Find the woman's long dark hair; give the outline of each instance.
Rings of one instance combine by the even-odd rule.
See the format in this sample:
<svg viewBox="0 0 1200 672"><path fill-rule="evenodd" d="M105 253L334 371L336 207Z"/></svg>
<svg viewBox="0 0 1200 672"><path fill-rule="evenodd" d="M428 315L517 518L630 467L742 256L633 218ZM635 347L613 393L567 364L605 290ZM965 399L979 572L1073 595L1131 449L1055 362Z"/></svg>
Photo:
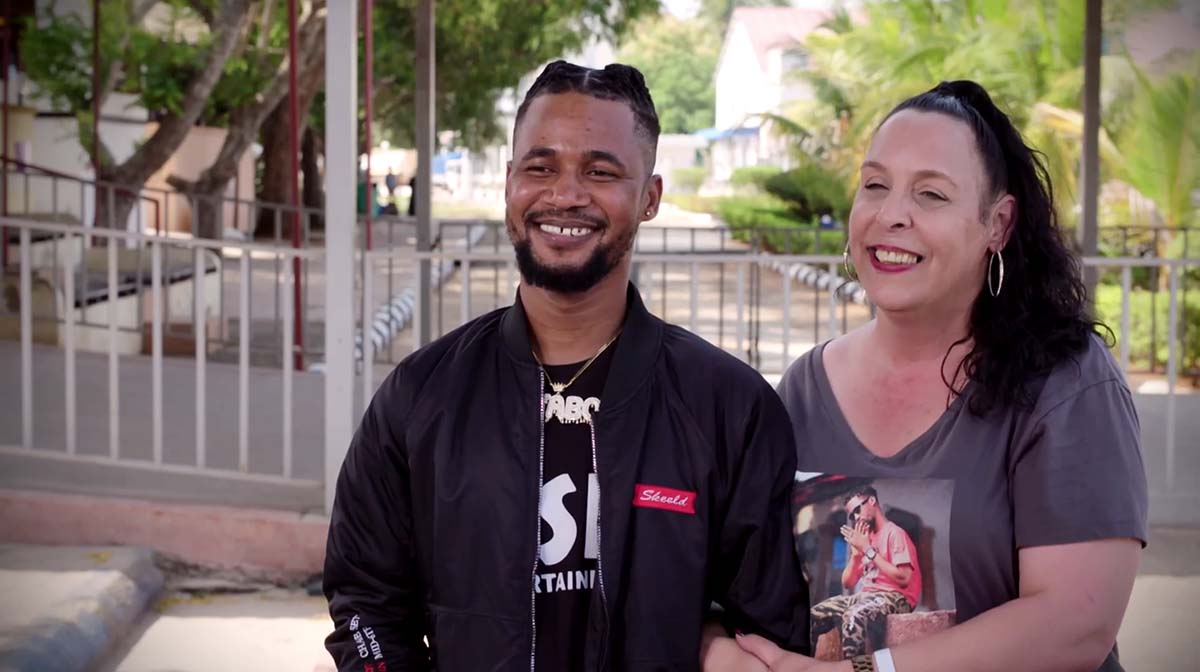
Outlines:
<svg viewBox="0 0 1200 672"><path fill-rule="evenodd" d="M952 383L963 373L977 384L969 399L970 412L981 416L998 407L1031 407L1035 401L1035 382L1085 349L1092 334L1105 328L1091 317L1080 262L1064 241L1053 204L1052 187L1041 154L1027 145L1008 117L995 106L985 89L973 81L944 82L899 104L887 117L907 109L944 114L965 123L971 128L989 185L984 209L1005 192L1014 196L1016 203L1011 233L1003 250L1004 282L998 297L992 297L985 282L971 309L968 337L954 345L972 340L972 347L946 385L957 392ZM988 273L998 278L989 264Z"/></svg>

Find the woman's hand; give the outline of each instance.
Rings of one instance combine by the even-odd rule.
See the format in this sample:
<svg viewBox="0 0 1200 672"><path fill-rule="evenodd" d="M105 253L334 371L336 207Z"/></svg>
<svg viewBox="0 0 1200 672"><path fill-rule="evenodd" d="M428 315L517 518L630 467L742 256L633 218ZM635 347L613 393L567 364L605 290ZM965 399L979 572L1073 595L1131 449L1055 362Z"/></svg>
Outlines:
<svg viewBox="0 0 1200 672"><path fill-rule="evenodd" d="M700 655L701 667L704 672L768 672L768 668L759 659L742 649L735 640L726 636L724 629L718 624L710 623L704 626Z"/></svg>
<svg viewBox="0 0 1200 672"><path fill-rule="evenodd" d="M747 653L751 654L771 672L838 672L849 669L848 662L845 667L838 664L825 663L799 654L789 653L766 639L755 635L738 636L736 641L740 648Z"/></svg>

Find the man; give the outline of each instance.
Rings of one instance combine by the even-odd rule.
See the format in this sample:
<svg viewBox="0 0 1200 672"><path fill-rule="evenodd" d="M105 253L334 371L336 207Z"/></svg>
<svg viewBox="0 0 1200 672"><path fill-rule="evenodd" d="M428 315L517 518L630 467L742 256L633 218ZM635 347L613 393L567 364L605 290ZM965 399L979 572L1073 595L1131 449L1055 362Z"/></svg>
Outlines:
<svg viewBox="0 0 1200 672"><path fill-rule="evenodd" d="M912 612L919 601L922 589L922 579L914 543L905 531L887 518L883 511L874 488L868 486L856 490L846 501L847 524L841 528L841 533L850 548L850 555L842 575L842 585L848 594L828 598L811 608L813 649L819 636L835 628L840 628L843 658L847 660L866 653L868 637L876 644L889 614ZM861 580L863 586L855 592Z"/></svg>
<svg viewBox="0 0 1200 672"><path fill-rule="evenodd" d="M629 280L632 245L640 223L656 216L662 181L653 171L659 123L640 72L620 64L593 71L560 61L546 67L518 110L506 186L506 229L515 249L522 281L514 305L474 320L410 356L384 381L361 422L340 474L328 542L324 586L336 628L326 643L341 671L356 670L689 670L699 665L701 627L712 602L721 606L725 627L764 635L789 648L807 648L807 601L799 564L792 551L788 511L795 461L790 425L781 404L759 374L694 335L650 316Z"/></svg>

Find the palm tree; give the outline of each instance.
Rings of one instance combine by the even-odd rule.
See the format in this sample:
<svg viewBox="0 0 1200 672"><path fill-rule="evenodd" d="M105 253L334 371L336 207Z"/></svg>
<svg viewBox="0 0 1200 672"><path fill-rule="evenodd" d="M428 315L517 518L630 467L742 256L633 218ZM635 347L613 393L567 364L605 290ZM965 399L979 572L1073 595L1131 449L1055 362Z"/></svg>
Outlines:
<svg viewBox="0 0 1200 672"><path fill-rule="evenodd" d="M1065 140L1042 125L1032 112L1038 102L1064 109L1077 104L1082 87L1082 46L1083 0L1040 0L1033 2L994 0L954 3L932 3L925 0L894 0L866 4L864 21L851 21L843 11L824 24L824 31L809 36L810 70L802 75L814 93L814 99L796 104L784 113L811 135L800 148L832 166L851 181L875 127L896 103L945 79L979 80L1034 142L1046 141L1052 180L1062 185L1060 205L1072 210L1079 142Z"/></svg>

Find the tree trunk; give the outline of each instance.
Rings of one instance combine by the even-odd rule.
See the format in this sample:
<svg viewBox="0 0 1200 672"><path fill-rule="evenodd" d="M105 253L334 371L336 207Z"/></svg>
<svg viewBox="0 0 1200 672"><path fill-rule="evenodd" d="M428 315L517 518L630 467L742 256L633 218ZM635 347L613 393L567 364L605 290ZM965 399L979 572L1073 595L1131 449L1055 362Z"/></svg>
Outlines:
<svg viewBox="0 0 1200 672"><path fill-rule="evenodd" d="M288 108L284 100L271 112L261 130L262 153L260 158L263 167L261 182L255 199L266 206L258 210L255 237L274 238L278 235L286 240L289 223L285 213L268 206L272 204L283 205L291 201L289 144L288 137Z"/></svg>
<svg viewBox="0 0 1200 672"><path fill-rule="evenodd" d="M288 107L286 95L278 104L262 125L261 133L263 172L257 200L269 204L290 204L292 200L292 169L288 131ZM300 135L304 137L309 110L323 81L323 40L321 54L322 67L309 69L300 83L299 104ZM276 229L275 219L277 208L266 208L259 211L255 232L255 237L274 237ZM286 211L280 214L280 226L283 238L289 238L290 220Z"/></svg>
<svg viewBox="0 0 1200 672"><path fill-rule="evenodd" d="M307 208L323 211L324 203L324 195L318 160L323 143L311 127L307 127L304 133L301 151L301 167L303 175L302 204ZM309 216L309 226L311 230L324 230L324 220L321 212L312 212Z"/></svg>
<svg viewBox="0 0 1200 672"><path fill-rule="evenodd" d="M102 164L97 179L123 187L114 192L112 213L107 212L107 203L104 203L105 215L97 218L97 225L107 226L110 220L115 228L123 225L137 201L136 193L153 174L166 162L182 143L202 112L207 100L220 78L225 64L244 37L249 21L251 0L223 0L212 27L213 38L209 53L202 69L188 85L177 113L168 114L161 118L154 134L138 147L132 156L120 164ZM96 210L98 216L102 208L98 202Z"/></svg>
<svg viewBox="0 0 1200 672"><path fill-rule="evenodd" d="M221 217L224 193L230 182L236 175L240 161L269 118L272 126L280 126L286 144L286 107L280 103L286 101L288 81L288 61L284 58L271 82L252 104L237 110L233 113L225 140L214 162L193 183L173 175L167 180L175 189L197 195L198 204L196 218L198 235L209 239L223 235ZM300 90L303 105L306 88L314 90L309 96L310 101L323 77L324 43L324 15L315 4L298 31L298 52L301 56L298 65L301 71ZM261 221L264 214L270 220L270 232L274 232L274 210L269 210L259 215ZM283 123L278 124L275 111L284 110ZM290 202L290 196L290 195L278 202Z"/></svg>

